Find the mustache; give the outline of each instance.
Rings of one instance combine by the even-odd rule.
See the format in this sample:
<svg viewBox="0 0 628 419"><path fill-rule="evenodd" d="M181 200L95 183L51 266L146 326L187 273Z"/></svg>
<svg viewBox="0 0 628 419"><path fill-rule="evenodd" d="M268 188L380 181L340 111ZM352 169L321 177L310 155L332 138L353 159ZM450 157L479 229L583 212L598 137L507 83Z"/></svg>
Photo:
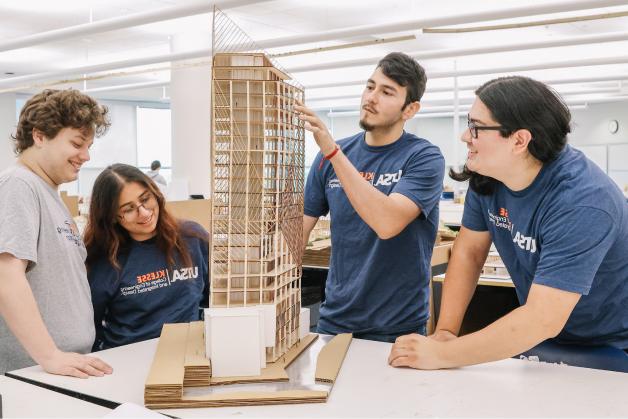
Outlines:
<svg viewBox="0 0 628 419"><path fill-rule="evenodd" d="M368 105L364 105L363 104L362 109L367 110L372 113L376 114L377 113L373 108Z"/></svg>

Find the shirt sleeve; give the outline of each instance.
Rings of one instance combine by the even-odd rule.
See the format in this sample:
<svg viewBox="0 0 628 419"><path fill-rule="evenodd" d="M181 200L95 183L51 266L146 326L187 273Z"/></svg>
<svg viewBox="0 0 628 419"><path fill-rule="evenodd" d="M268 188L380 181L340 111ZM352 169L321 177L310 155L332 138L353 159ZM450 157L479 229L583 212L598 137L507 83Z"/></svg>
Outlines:
<svg viewBox="0 0 628 419"><path fill-rule="evenodd" d="M319 169L320 163L323 157L321 153L318 153L310 169L305 187L304 200L304 213L305 215L317 218L326 215L329 211L329 207L325 193L325 184L324 173L328 170L334 170L330 168Z"/></svg>
<svg viewBox="0 0 628 419"><path fill-rule="evenodd" d="M400 179L391 192L402 194L414 202L421 210L421 218L427 218L432 210L436 207L441 197L445 167L445 162L443 157L439 150L435 147L429 147L420 152L416 153L408 162Z"/></svg>
<svg viewBox="0 0 628 419"><path fill-rule="evenodd" d="M471 189L469 189L466 194L462 220L462 224L464 227L474 231L488 231L487 221L485 217L485 213L482 209L480 195Z"/></svg>
<svg viewBox="0 0 628 419"><path fill-rule="evenodd" d="M610 214L600 209L588 207L577 207L565 213L555 214L545 224L541 232L542 242L540 248L540 257L535 274L534 283L584 295L588 294L596 274L605 256L615 241L618 229L614 229L614 221Z"/></svg>
<svg viewBox="0 0 628 419"><path fill-rule="evenodd" d="M19 259L28 261L27 271L31 270L37 263L37 253L40 225L40 209L39 200L34 190L23 180L15 178L9 178L0 184L0 227L0 253L8 253Z"/></svg>

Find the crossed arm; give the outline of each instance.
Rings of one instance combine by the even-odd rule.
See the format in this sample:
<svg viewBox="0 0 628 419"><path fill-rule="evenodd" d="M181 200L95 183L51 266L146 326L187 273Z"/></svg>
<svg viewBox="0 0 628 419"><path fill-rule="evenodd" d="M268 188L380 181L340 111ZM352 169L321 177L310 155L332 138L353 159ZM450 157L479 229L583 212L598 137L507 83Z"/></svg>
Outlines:
<svg viewBox="0 0 628 419"><path fill-rule="evenodd" d="M7 253L0 253L0 314L7 324L9 328L31 357L49 373L86 378L90 376L101 376L112 373L112 368L100 359L75 353L65 352L59 350L50 335L43 321L31 289L25 275L27 262Z"/></svg>
<svg viewBox="0 0 628 419"><path fill-rule="evenodd" d="M431 369L450 368L499 360L519 354L547 339L556 336L563 328L580 297L578 294L536 284L532 285L526 303L483 329L465 336L457 337L466 309L475 289L481 268L486 258L491 241L489 232L474 232L463 227L455 243L444 283L441 312L435 333L429 337L418 335L408 335L398 338L392 348L388 361L394 367L407 366L419 369Z"/></svg>

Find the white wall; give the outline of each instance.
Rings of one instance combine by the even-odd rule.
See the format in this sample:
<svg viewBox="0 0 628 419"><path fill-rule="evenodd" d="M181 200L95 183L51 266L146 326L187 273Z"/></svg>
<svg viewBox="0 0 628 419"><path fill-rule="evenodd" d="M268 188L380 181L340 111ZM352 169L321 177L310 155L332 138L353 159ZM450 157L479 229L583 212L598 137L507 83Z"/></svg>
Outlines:
<svg viewBox="0 0 628 419"><path fill-rule="evenodd" d="M136 139L137 135L136 120L136 108L137 104L129 102L114 102L99 100L98 102L108 107L111 124L110 128L104 136L95 139L94 143L90 150L90 160L83 167L79 173L79 177L77 181L60 186L60 190L64 190L73 195L87 196L91 194L92 187L96 178L104 168L113 163L124 163L137 166L137 148Z"/></svg>
<svg viewBox="0 0 628 419"><path fill-rule="evenodd" d="M0 95L0 172L15 162L15 157L13 151L13 143L10 137L15 131L16 123L16 99L15 94L5 93Z"/></svg>
<svg viewBox="0 0 628 419"><path fill-rule="evenodd" d="M610 103L589 105L586 109L572 111L572 133L569 138L569 142L575 147L580 149L594 161L602 166L605 162L607 173L625 191L628 187L628 105L624 102ZM608 127L610 120L618 120L619 128L616 133L611 133Z"/></svg>

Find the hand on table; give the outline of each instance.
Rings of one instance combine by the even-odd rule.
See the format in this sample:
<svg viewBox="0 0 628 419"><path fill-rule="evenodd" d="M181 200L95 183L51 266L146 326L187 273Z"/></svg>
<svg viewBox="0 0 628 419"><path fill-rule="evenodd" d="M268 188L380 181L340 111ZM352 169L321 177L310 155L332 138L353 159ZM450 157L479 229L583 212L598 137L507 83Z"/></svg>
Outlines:
<svg viewBox="0 0 628 419"><path fill-rule="evenodd" d="M108 364L97 358L70 352L63 352L57 349L50 357L40 362L40 364L45 371L53 374L71 376L81 378L87 378L90 376L96 376L101 377L106 374L110 374L114 371Z"/></svg>
<svg viewBox="0 0 628 419"><path fill-rule="evenodd" d="M397 338L392 347L388 360L389 364L394 367L409 367L417 369L433 370L434 369L447 368L440 356L440 350L443 343L433 338L429 338L419 334L411 334Z"/></svg>

